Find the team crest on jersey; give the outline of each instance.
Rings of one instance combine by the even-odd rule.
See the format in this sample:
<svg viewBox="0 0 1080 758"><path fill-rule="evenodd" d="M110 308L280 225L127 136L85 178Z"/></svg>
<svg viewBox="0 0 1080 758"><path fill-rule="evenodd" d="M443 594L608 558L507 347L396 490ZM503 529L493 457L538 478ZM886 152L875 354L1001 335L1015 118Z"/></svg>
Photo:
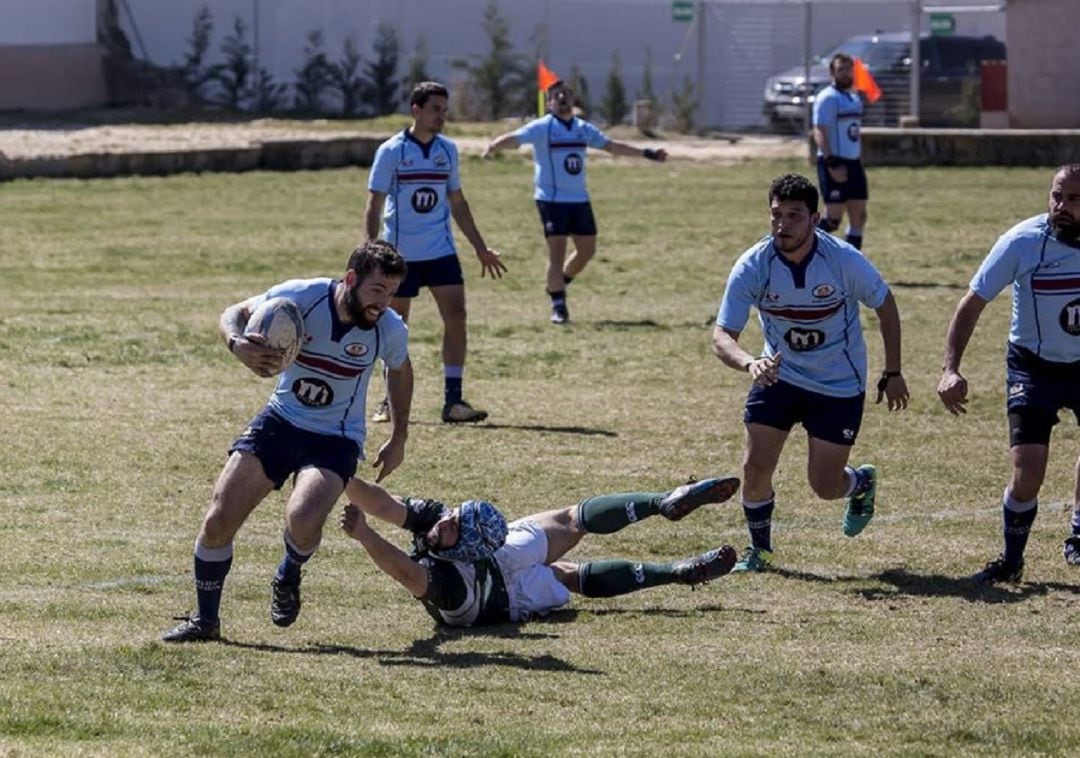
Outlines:
<svg viewBox="0 0 1080 758"><path fill-rule="evenodd" d="M1075 299L1064 306L1059 316L1059 322L1063 330L1068 334L1072 336L1080 336L1080 299Z"/></svg>
<svg viewBox="0 0 1080 758"><path fill-rule="evenodd" d="M311 377L300 377L293 383L291 390L299 402L308 407L324 407L329 405L333 402L334 394L332 387L323 380Z"/></svg>
<svg viewBox="0 0 1080 758"><path fill-rule="evenodd" d="M435 165L438 167L444 167L448 164L448 160L446 156L442 155L437 155L433 160Z"/></svg>
<svg viewBox="0 0 1080 758"><path fill-rule="evenodd" d="M809 330L796 327L791 327L782 337L792 350L799 352L812 350L821 346L825 341L825 334L820 330L813 329Z"/></svg>
<svg viewBox="0 0 1080 758"><path fill-rule="evenodd" d="M367 353L369 348L365 343L350 343L345 345L343 349L346 354L352 357L361 357Z"/></svg>
<svg viewBox="0 0 1080 758"><path fill-rule="evenodd" d="M413 163L412 159L406 159L402 160L400 165L404 167L410 167L414 164Z"/></svg>
<svg viewBox="0 0 1080 758"><path fill-rule="evenodd" d="M769 302L775 302L780 300L781 296L779 293L766 293L765 300Z"/></svg>
<svg viewBox="0 0 1080 758"><path fill-rule="evenodd" d="M429 187L421 187L414 192L411 199L411 203L413 208L417 213L424 214L431 212L437 206L439 198L438 193L433 189Z"/></svg>
<svg viewBox="0 0 1080 758"><path fill-rule="evenodd" d="M831 284L823 283L816 286L812 291L813 298L826 298L830 296L835 292L835 288Z"/></svg>
<svg viewBox="0 0 1080 758"><path fill-rule="evenodd" d="M583 169L584 163L581 155L575 153L571 153L564 158L564 168L569 175L579 175Z"/></svg>

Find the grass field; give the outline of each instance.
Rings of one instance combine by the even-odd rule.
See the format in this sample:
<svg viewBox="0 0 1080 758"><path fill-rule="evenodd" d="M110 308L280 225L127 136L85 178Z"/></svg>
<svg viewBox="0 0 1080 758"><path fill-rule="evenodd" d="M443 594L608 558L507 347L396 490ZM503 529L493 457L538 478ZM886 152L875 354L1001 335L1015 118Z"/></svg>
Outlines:
<svg viewBox="0 0 1080 758"><path fill-rule="evenodd" d="M418 603L376 571L361 549L331 527L305 578L305 612L288 631L269 624L269 580L280 555L282 494L271 495L241 530L223 604L223 644L165 647L157 636L193 604L190 548L227 445L263 403L272 385L243 370L221 345L214 326L222 307L292 276L339 275L360 229L364 170L84 181L22 181L0 186L0 418L4 418L0 593L0 755L411 755L722 754L1034 755L1073 753L1080 743L1071 710L1080 691L1074 630L1080 575L1061 561L1078 433L1070 419L1059 427L1022 585L978 591L963 579L999 551L999 500L1007 475L1002 362L1009 306L1004 296L985 312L964 364L974 394L966 418L949 417L934 396L946 323L974 268L1000 232L1044 208L1051 170L874 170L866 251L893 285L904 322L904 363L913 405L900 415L869 405L853 460L875 462L881 473L876 521L854 541L841 536L841 503L817 501L805 481L805 437L794 433L777 474L776 573L724 578L694 592L675 586L610 600L581 599L549 621L466 632L437 631ZM733 166L599 162L589 170L602 244L597 260L571 290L573 325L562 330L547 324L542 242L530 193L531 165L516 155L490 163L468 158L462 176L481 231L506 255L510 276L496 284L480 278L468 253L471 352L465 394L492 414L490 424L454 429L436 423L441 397L437 316L428 298L413 308L412 353L418 376L407 462L388 482L394 491L455 500L484 495L515 517L606 491L670 488L686 477L739 471L746 376L723 368L708 350L710 327L732 260L767 230L767 180L802 164L749 163ZM656 518L615 535L588 539L571 555L666 560L746 539L741 511L734 503L700 511L677 525ZM865 316L873 373L881 368L881 345L872 313ZM371 456L386 430L378 428L367 444Z"/></svg>

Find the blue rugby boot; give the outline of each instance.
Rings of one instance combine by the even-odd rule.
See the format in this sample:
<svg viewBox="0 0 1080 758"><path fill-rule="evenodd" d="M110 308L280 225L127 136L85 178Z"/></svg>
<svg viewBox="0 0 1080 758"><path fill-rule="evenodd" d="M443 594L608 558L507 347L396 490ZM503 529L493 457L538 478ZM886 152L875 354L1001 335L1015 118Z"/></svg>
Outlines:
<svg viewBox="0 0 1080 758"><path fill-rule="evenodd" d="M872 465L864 465L857 468L856 473L861 480L855 492L846 499L846 505L843 520L843 533L849 537L853 537L861 533L873 517L876 491L876 468Z"/></svg>

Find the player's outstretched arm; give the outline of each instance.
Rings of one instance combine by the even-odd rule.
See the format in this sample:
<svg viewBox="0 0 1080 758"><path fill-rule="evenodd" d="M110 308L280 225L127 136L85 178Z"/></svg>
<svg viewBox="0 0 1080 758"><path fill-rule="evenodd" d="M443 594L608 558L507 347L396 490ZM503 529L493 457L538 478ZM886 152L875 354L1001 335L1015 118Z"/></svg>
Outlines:
<svg viewBox="0 0 1080 758"><path fill-rule="evenodd" d="M970 289L959 302L947 330L943 367L937 390L940 399L947 410L954 415L966 412L968 386L966 380L959 371L963 355L980 317L988 302Z"/></svg>
<svg viewBox="0 0 1080 758"><path fill-rule="evenodd" d="M345 487L345 495L350 502L356 505L368 515L400 527L404 527L407 516L407 508L401 500L393 496L377 484L366 482L353 476Z"/></svg>
<svg viewBox="0 0 1080 758"><path fill-rule="evenodd" d="M642 149L626 143L613 140L609 140L607 144L603 149L608 152L614 155L628 157L643 157L650 160L663 162L669 157L667 151L662 148L654 150L648 148Z"/></svg>
<svg viewBox="0 0 1080 758"><path fill-rule="evenodd" d="M520 144L514 132L508 132L493 139L487 146L482 156L485 159L491 158L497 152L504 149L518 147Z"/></svg>
<svg viewBox="0 0 1080 758"><path fill-rule="evenodd" d="M469 205L461 189L447 192L453 218L476 252L482 268L482 277L488 275L494 278L500 278L507 269L501 258L500 254L487 246L475 223Z"/></svg>
<svg viewBox="0 0 1080 758"><path fill-rule="evenodd" d="M392 429L389 439L381 446L372 466L380 470L375 481L380 482L396 469L404 460L408 431L414 382L413 371L410 360L406 359L399 367L387 369L387 392L392 422Z"/></svg>
<svg viewBox="0 0 1080 758"><path fill-rule="evenodd" d="M350 504L345 506L339 520L339 524L344 532L363 546L378 568L400 584L416 597L421 597L426 593L428 585L428 576L426 568L410 559L406 553L380 536L367 523L363 511L356 505Z"/></svg>
<svg viewBox="0 0 1080 758"><path fill-rule="evenodd" d="M875 311L878 317L885 352L885 368L877 387L878 393L876 402L880 403L885 398L890 411L906 408L908 404L909 394L901 369L901 347L902 341L900 316L894 297L890 291L883 302Z"/></svg>

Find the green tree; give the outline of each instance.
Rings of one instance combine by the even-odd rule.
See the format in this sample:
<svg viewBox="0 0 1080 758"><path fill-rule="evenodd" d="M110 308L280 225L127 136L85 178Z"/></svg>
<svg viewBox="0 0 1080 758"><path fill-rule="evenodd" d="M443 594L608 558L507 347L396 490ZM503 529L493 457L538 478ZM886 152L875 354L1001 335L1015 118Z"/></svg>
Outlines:
<svg viewBox="0 0 1080 758"><path fill-rule="evenodd" d="M587 80L576 63L572 63L568 81L575 94L577 106L587 115L591 109L589 94L589 89Z"/></svg>
<svg viewBox="0 0 1080 758"><path fill-rule="evenodd" d="M208 6L203 5L197 11L193 20L192 33L187 39L188 47L181 68L185 84L189 91L197 97L201 95L202 88L210 78L211 72L204 66L206 53L209 49L214 24L212 18L211 12Z"/></svg>
<svg viewBox="0 0 1080 758"><path fill-rule="evenodd" d="M672 110L675 120L675 127L678 132L686 134L691 133L695 130L695 113L698 105L695 95L695 86L688 74L684 79L681 90L673 90L671 94L672 104Z"/></svg>
<svg viewBox="0 0 1080 758"><path fill-rule="evenodd" d="M342 57L332 67L331 75L333 86L340 98L342 114L347 117L357 115L360 110L363 100L365 83L360 71L361 56L352 35L346 37L343 46Z"/></svg>
<svg viewBox="0 0 1080 758"><path fill-rule="evenodd" d="M246 38L247 29L242 19L237 15L234 19L232 32L222 40L221 51L225 60L211 68L207 78L215 81L221 87L223 94L222 103L233 110L239 110L249 94L249 86L253 71L253 58L252 49Z"/></svg>
<svg viewBox="0 0 1080 758"><path fill-rule="evenodd" d="M499 9L497 0L489 0L483 12L482 27L490 43L490 49L487 55L476 64L470 67L470 73L478 96L483 104L489 118L497 119L516 111L520 113L531 109L528 103L533 98L533 89L527 86L526 66L522 56L514 52L510 38L509 25Z"/></svg>
<svg viewBox="0 0 1080 758"><path fill-rule="evenodd" d="M399 109L400 103L399 93L400 83L396 76L400 55L400 42L395 28L381 22L377 29L373 47L374 59L365 66L366 91L366 100L371 106L376 115L385 115L394 113Z"/></svg>
<svg viewBox="0 0 1080 758"><path fill-rule="evenodd" d="M612 68L608 76L606 89L602 105L602 113L609 126L614 126L622 123L628 112L628 106L624 84L622 80L620 58L617 50L613 54Z"/></svg>
<svg viewBox="0 0 1080 758"><path fill-rule="evenodd" d="M334 76L334 67L327 58L323 48L323 34L321 30L314 30L308 33L304 51L304 61L302 66L294 71L296 78L293 86L295 91L294 106L300 113L315 114L322 112L322 95L333 86Z"/></svg>
<svg viewBox="0 0 1080 758"><path fill-rule="evenodd" d="M653 84L651 53L651 48L646 45L645 54L645 61L641 87L637 98L650 101L657 105Z"/></svg>
<svg viewBox="0 0 1080 758"><path fill-rule="evenodd" d="M271 73L264 67L260 67L254 76L253 83L251 88L252 110L258 113L273 113L282 109L285 103L288 86L283 83L277 83Z"/></svg>
<svg viewBox="0 0 1080 758"><path fill-rule="evenodd" d="M414 87L421 82L430 81L431 77L428 70L429 58L429 53L425 37L422 35L417 38L413 54L409 62L409 69L405 82L406 94L409 94Z"/></svg>

